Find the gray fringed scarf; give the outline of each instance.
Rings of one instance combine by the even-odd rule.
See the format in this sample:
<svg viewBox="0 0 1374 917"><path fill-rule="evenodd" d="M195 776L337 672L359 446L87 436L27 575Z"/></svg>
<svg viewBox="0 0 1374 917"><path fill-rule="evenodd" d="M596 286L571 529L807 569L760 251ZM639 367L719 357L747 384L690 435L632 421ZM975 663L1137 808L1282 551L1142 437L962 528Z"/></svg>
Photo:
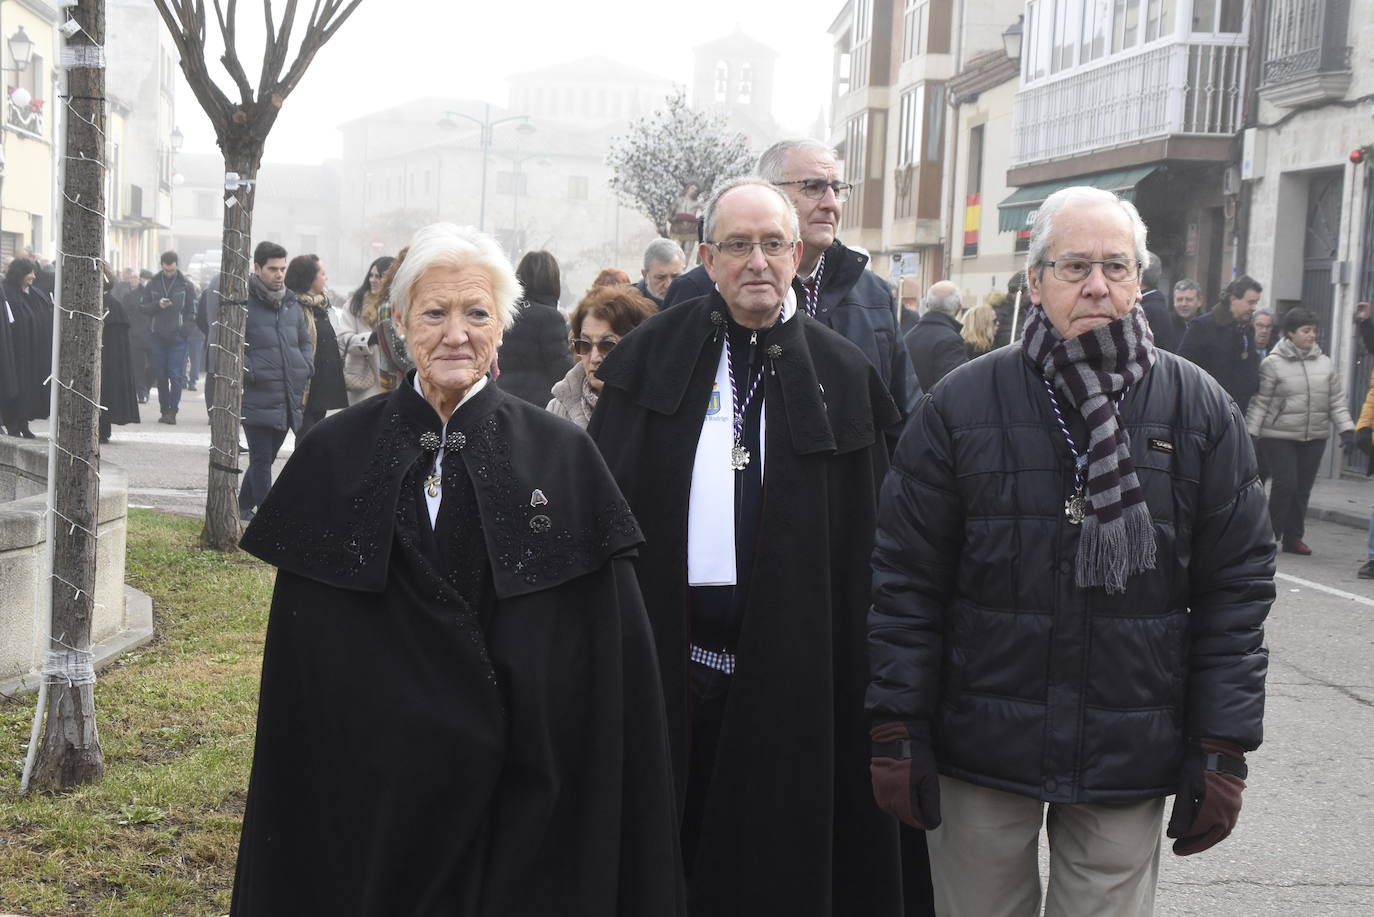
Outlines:
<svg viewBox="0 0 1374 917"><path fill-rule="evenodd" d="M260 279L256 273L250 273L248 277L248 282L251 289L263 300L279 307L285 298L286 290L285 285L277 290L272 290Z"/></svg>
<svg viewBox="0 0 1374 917"><path fill-rule="evenodd" d="M1029 311L1022 343L1023 349L1055 391L1081 414L1089 430L1087 482L1088 511L1083 522L1076 563L1076 583L1081 587L1103 586L1109 592L1123 592L1128 576L1156 567L1156 546L1151 519L1130 454L1130 442L1117 410L1117 402L1129 386L1140 381L1156 361L1153 338L1139 303L1125 317L1066 340L1056 331L1039 305Z"/></svg>

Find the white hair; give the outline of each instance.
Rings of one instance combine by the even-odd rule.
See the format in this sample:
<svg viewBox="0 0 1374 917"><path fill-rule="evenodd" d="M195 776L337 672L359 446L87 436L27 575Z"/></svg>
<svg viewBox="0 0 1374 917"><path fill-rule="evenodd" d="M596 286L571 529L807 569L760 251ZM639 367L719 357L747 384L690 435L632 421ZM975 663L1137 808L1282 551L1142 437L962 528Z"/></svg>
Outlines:
<svg viewBox="0 0 1374 917"><path fill-rule="evenodd" d="M795 207L790 198L777 186L756 175L735 178L725 183L714 192L708 203L705 211L703 239L708 242L715 241L714 236L716 213L719 201L728 193L741 187L754 186L760 187L777 196L784 206L787 224L795 241L800 238L799 221Z"/></svg>
<svg viewBox="0 0 1374 917"><path fill-rule="evenodd" d="M686 260L681 246L674 240L660 237L653 240L645 249L643 259L643 267L647 272L654 262L670 263L675 260Z"/></svg>
<svg viewBox="0 0 1374 917"><path fill-rule="evenodd" d="M786 163L790 154L795 151L809 151L833 161L837 159L836 150L819 141L809 138L778 141L760 155L757 166L757 174L769 182L776 184L786 180Z"/></svg>
<svg viewBox="0 0 1374 917"><path fill-rule="evenodd" d="M947 281L939 281L931 286L924 297L924 307L927 312L932 311L952 316L956 315L962 306L962 297L958 288L953 284Z"/></svg>
<svg viewBox="0 0 1374 917"><path fill-rule="evenodd" d="M491 281L494 298L494 309L503 327L509 330L515 319L522 290L513 267L501 248L492 237L472 227L440 222L422 227L412 236L404 258L397 268L391 283L389 300L396 325L403 326L406 322L413 287L427 270L434 267L455 268L475 268L486 271Z"/></svg>
<svg viewBox="0 0 1374 917"><path fill-rule="evenodd" d="M1069 205L1101 203L1113 203L1121 208L1130 221L1136 258L1143 266L1148 265L1149 254L1146 247L1147 229L1134 204L1122 199L1112 192L1089 186L1070 186L1055 192L1040 206L1033 221L1026 264L1027 273L1036 272L1038 276L1042 275L1046 250L1052 237L1054 218Z"/></svg>

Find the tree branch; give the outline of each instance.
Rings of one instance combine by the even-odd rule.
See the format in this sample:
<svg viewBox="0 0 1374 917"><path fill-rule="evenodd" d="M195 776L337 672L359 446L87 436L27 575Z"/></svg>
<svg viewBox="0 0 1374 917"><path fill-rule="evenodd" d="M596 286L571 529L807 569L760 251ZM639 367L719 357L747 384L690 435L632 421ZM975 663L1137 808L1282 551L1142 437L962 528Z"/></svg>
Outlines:
<svg viewBox="0 0 1374 917"><path fill-rule="evenodd" d="M227 18L222 9L220 0L213 0L218 24L224 43L224 55L219 59L235 83L240 92L242 106L246 107L252 104L254 98L251 86L237 54L235 37L237 0L228 0Z"/></svg>
<svg viewBox="0 0 1374 917"><path fill-rule="evenodd" d="M227 97L210 76L205 58L203 37L204 33L204 3L197 3L193 9L192 0L154 0L154 4L160 15L178 52L182 70L194 94L218 132L229 119L231 104Z"/></svg>
<svg viewBox="0 0 1374 917"><path fill-rule="evenodd" d="M311 24L304 37L296 59L277 87L277 92L284 100L300 81L316 54L360 4L363 0L347 0L348 5L339 12L343 0L324 0L323 12L320 6L321 0L316 0L311 16Z"/></svg>

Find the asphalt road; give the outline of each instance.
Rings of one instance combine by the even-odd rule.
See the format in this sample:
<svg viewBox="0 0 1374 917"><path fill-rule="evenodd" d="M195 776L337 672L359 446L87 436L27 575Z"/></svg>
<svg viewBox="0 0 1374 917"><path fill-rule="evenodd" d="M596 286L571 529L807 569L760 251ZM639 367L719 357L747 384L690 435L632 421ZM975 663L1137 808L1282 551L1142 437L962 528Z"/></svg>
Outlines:
<svg viewBox="0 0 1374 917"><path fill-rule="evenodd" d="M1174 857L1165 839L1156 910L1158 915L1204 915L1208 917L1368 917L1374 913L1374 580L1359 580L1354 573L1366 556L1366 531L1326 522L1310 522L1306 539L1316 552L1310 557L1280 554L1277 600L1267 626L1270 661L1265 745L1250 757L1250 775L1239 826L1230 838L1208 852L1189 858ZM201 392L186 392L177 427L157 424L157 404L142 407L146 423L115 428L113 442L103 447L103 459L123 466L129 474L130 504L197 516L203 515L209 435ZM289 436L274 473L291 453Z"/></svg>
<svg viewBox="0 0 1374 917"><path fill-rule="evenodd" d="M160 412L155 391L151 403L139 406L143 423L113 427L112 441L101 446L102 462L115 463L128 473L130 506L155 508L167 512L204 518L210 434L202 391L187 391L183 393L176 426L157 423ZM274 479L293 451L295 438L289 433L273 470ZM47 429L47 421L37 421L30 426L42 437ZM241 456L240 467L247 468L247 454Z"/></svg>

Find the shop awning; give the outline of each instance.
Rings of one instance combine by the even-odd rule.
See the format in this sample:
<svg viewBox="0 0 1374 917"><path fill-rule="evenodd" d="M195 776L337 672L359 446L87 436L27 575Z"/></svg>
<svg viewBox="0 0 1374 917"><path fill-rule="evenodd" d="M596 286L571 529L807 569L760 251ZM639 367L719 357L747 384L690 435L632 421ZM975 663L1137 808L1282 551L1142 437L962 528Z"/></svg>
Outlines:
<svg viewBox="0 0 1374 917"><path fill-rule="evenodd" d="M999 204L999 230L1004 232L1028 230L1040 205L1053 193L1063 188L1079 185L1086 185L1114 192L1124 199L1134 201L1136 186L1157 169L1156 164L1089 175L1075 176L1060 180L1023 186Z"/></svg>

